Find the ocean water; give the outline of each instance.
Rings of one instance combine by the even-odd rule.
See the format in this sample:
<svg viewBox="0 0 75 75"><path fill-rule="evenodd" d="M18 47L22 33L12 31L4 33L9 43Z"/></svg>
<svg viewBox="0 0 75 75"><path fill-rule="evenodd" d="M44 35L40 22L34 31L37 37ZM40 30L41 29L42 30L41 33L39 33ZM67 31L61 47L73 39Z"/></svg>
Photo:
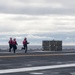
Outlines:
<svg viewBox="0 0 75 75"><path fill-rule="evenodd" d="M28 49L42 49L42 45L28 45ZM4 50L7 49L5 50L9 49L9 45L0 45L0 49L3 50ZM71 49L69 50L73 49L71 50L75 49L75 46L62 46L62 49ZM20 49L24 46L21 45L18 45L17 48Z"/></svg>
<svg viewBox="0 0 75 75"><path fill-rule="evenodd" d="M28 45L28 49L42 49L42 46L40 45ZM9 45L0 45L0 49L3 50L4 50L7 49L5 50L9 49ZM24 46L21 45L18 45L17 48L20 49Z"/></svg>
<svg viewBox="0 0 75 75"><path fill-rule="evenodd" d="M68 46L62 46L63 49L75 49L75 46L73 45L74 46L70 45Z"/></svg>

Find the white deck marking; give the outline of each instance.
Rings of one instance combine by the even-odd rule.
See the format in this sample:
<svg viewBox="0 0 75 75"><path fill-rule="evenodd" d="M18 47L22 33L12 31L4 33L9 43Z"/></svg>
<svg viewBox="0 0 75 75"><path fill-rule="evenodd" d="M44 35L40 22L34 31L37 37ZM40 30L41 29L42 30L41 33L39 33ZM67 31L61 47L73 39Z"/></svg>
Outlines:
<svg viewBox="0 0 75 75"><path fill-rule="evenodd" d="M70 73L73 75L75 75L75 72L72 72L74 73Z"/></svg>
<svg viewBox="0 0 75 75"><path fill-rule="evenodd" d="M6 69L0 70L0 74L12 73L21 72L33 71L40 70L44 70L51 69L62 68L71 67L75 67L75 63L71 64L66 64L58 65L54 65L42 66L32 67L22 68L10 69Z"/></svg>
<svg viewBox="0 0 75 75"><path fill-rule="evenodd" d="M36 75L42 75L44 73L32 72L29 74Z"/></svg>

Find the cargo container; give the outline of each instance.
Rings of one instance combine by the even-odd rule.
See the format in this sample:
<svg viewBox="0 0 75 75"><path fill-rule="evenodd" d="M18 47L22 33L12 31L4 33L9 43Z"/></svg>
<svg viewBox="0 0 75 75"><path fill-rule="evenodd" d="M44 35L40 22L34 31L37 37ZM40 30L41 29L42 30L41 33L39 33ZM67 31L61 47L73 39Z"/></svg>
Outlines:
<svg viewBox="0 0 75 75"><path fill-rule="evenodd" d="M42 41L43 52L44 51L62 51L62 41L58 40L49 40L51 41L47 40L46 40Z"/></svg>

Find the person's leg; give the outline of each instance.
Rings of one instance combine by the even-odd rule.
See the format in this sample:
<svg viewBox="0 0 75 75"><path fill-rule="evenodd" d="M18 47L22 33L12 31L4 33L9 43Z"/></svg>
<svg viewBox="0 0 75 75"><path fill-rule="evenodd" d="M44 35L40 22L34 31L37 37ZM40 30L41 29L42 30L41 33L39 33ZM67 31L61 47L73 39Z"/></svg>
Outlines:
<svg viewBox="0 0 75 75"><path fill-rule="evenodd" d="M15 44L13 47L13 51L15 54Z"/></svg>
<svg viewBox="0 0 75 75"><path fill-rule="evenodd" d="M12 47L10 43L9 48L9 52L11 52Z"/></svg>
<svg viewBox="0 0 75 75"><path fill-rule="evenodd" d="M25 50L25 53L27 53L27 46L25 45L23 45L23 49Z"/></svg>
<svg viewBox="0 0 75 75"><path fill-rule="evenodd" d="M14 48L14 52L15 54L15 50Z"/></svg>
<svg viewBox="0 0 75 75"><path fill-rule="evenodd" d="M25 46L25 53L27 53L27 46Z"/></svg>
<svg viewBox="0 0 75 75"><path fill-rule="evenodd" d="M14 53L15 53L17 49L17 46L15 44Z"/></svg>
<svg viewBox="0 0 75 75"><path fill-rule="evenodd" d="M26 48L25 47L23 44L23 48L22 46L21 50Z"/></svg>

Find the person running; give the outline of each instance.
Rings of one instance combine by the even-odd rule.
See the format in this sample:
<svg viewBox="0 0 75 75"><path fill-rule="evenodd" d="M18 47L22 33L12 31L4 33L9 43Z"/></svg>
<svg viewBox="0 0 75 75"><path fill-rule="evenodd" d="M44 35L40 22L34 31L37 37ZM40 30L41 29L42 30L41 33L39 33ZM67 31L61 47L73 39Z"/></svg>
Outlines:
<svg viewBox="0 0 75 75"><path fill-rule="evenodd" d="M18 46L16 39L17 38L13 39L13 50L15 54L15 52L17 48L17 44Z"/></svg>
<svg viewBox="0 0 75 75"><path fill-rule="evenodd" d="M29 44L29 42L28 42L26 37L23 41L23 48L21 49L25 49L25 53L27 53L27 48L28 50L27 44Z"/></svg>
<svg viewBox="0 0 75 75"><path fill-rule="evenodd" d="M11 36L10 39L8 43L9 43L9 51L10 53L13 46L13 42Z"/></svg>

